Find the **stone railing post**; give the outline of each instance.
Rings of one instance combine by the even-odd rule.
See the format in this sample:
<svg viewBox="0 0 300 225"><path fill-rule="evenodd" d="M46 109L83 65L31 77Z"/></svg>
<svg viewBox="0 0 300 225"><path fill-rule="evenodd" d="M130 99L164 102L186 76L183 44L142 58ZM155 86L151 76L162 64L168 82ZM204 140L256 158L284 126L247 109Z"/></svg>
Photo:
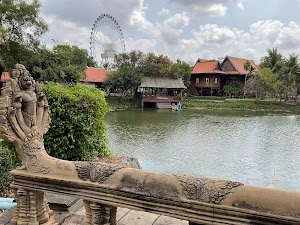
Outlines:
<svg viewBox="0 0 300 225"><path fill-rule="evenodd" d="M44 192L28 190L21 188L18 189L14 189L15 197L17 205L13 217L10 221L11 225L36 225L43 224L49 221L51 216L53 215L53 211L49 207L46 200Z"/></svg>
<svg viewBox="0 0 300 225"><path fill-rule="evenodd" d="M13 217L10 222L12 225L16 225L17 223L18 218L19 216L20 206L20 202L18 193L17 189L18 190L17 188L13 188L12 190L14 194L16 203L16 205Z"/></svg>
<svg viewBox="0 0 300 225"><path fill-rule="evenodd" d="M86 209L87 224L90 225L116 225L116 217L117 207L114 207L106 205L99 203L91 202L84 200L85 209Z"/></svg>

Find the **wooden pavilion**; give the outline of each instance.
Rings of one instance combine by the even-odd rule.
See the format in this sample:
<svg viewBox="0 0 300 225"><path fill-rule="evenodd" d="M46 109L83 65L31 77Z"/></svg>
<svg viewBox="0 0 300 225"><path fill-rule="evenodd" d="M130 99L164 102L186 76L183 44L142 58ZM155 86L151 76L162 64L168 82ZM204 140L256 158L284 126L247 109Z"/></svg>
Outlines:
<svg viewBox="0 0 300 225"><path fill-rule="evenodd" d="M183 82L181 78L177 79L167 78L158 78L144 77L139 87L139 92L141 92L141 103L142 107L148 106L158 108L165 108L170 109L175 106L180 102L181 104L182 99L182 95L183 91L186 87Z"/></svg>

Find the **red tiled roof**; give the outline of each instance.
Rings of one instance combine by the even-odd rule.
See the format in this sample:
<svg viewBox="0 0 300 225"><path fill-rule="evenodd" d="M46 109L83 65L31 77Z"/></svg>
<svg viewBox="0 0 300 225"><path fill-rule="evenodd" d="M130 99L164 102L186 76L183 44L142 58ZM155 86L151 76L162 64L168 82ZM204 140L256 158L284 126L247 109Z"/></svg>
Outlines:
<svg viewBox="0 0 300 225"><path fill-rule="evenodd" d="M235 74L240 73L238 74L243 74L243 75L248 73L249 72L244 69L244 64L247 60L248 59L243 59L229 56L225 56L227 57L223 60L222 64L224 63L226 59L228 59L236 70L237 71L226 71L226 73L231 74ZM258 66L255 64L253 60L248 60L253 68L254 68L254 71L256 71L258 70Z"/></svg>
<svg viewBox="0 0 300 225"><path fill-rule="evenodd" d="M96 68L88 67L86 70L86 76L85 78L80 80L82 82L87 82L92 83L103 82L107 75L107 71L102 68Z"/></svg>
<svg viewBox="0 0 300 225"><path fill-rule="evenodd" d="M2 82L7 81L10 79L10 76L8 72L2 72L1 79Z"/></svg>
<svg viewBox="0 0 300 225"><path fill-rule="evenodd" d="M218 61L214 60L210 60L198 59L198 60L195 65L192 71L192 74L207 73L221 73L223 74L224 72L220 70L216 70L217 64L218 66Z"/></svg>

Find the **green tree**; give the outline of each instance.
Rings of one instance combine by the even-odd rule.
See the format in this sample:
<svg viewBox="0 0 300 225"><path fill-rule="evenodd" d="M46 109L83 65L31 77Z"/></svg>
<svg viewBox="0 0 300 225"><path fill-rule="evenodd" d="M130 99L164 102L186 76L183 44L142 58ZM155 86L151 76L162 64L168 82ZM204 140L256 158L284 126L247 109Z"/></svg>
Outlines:
<svg viewBox="0 0 300 225"><path fill-rule="evenodd" d="M109 73L104 83L105 86L109 88L113 91L117 90L121 92L125 96L127 92L135 93L137 89L140 84L142 75L141 72L141 65L144 56L142 52L138 51L133 51L129 53L124 53L120 54L115 57L115 63L114 67L116 70Z"/></svg>
<svg viewBox="0 0 300 225"><path fill-rule="evenodd" d="M245 74L244 86L243 91L243 98L245 98L246 91L247 85L247 80L252 74L254 70L254 66L253 68L250 62L251 61L246 60L244 64L244 68L247 72L247 74ZM248 85L248 89L250 86L254 88L255 85L257 89L257 86L258 82L257 78L252 78L251 81L251 85Z"/></svg>
<svg viewBox="0 0 300 225"><path fill-rule="evenodd" d="M300 89L298 89L300 85L300 65L298 55L291 54L287 59L286 58L283 65L283 69L285 76L285 83L287 87L287 89L292 90L294 91L296 95L296 100L297 98L297 96ZM286 100L287 98L287 93L286 95Z"/></svg>
<svg viewBox="0 0 300 225"><path fill-rule="evenodd" d="M27 67L32 73L33 77L37 80L42 81L46 81L63 82L61 81L70 82L76 82L80 80L80 78L85 76L85 70L87 66L94 66L95 64L91 58L88 54L86 50L82 49L77 46L72 46L68 44L59 44L54 46L52 50L43 47L36 50L34 55L25 63Z"/></svg>
<svg viewBox="0 0 300 225"><path fill-rule="evenodd" d="M51 112L51 121L50 128L44 139L46 149L49 154L55 157L68 160L89 160L109 155L110 153L107 147L107 140L105 133L104 115L108 112L108 107L103 95L98 89L86 87L80 84L77 84L73 86L64 86L52 83L41 84L43 89L47 97Z"/></svg>
<svg viewBox="0 0 300 225"><path fill-rule="evenodd" d="M1 55L0 72L7 71L11 69L18 62L23 62L25 57L31 52L28 50L34 50L39 44L38 38L48 30L48 26L39 16L40 4L38 0L27 1L25 0L1 0L0 9L0 49Z"/></svg>
<svg viewBox="0 0 300 225"><path fill-rule="evenodd" d="M240 95L241 91L241 88L237 82L231 82L228 84L224 85L224 90L225 94L229 96L230 97L235 97L239 95Z"/></svg>
<svg viewBox="0 0 300 225"><path fill-rule="evenodd" d="M142 71L142 65L145 59L145 55L139 51L132 51L128 53L122 53L115 56L115 60L113 66L114 70L110 72L105 81L104 85L113 92L117 90L123 94L124 97L128 93L135 93L137 89L140 84L142 76L143 76Z"/></svg>
<svg viewBox="0 0 300 225"><path fill-rule="evenodd" d="M268 55L262 58L259 67L262 68L270 68L275 75L281 70L283 62L284 62L284 58L281 53L278 52L277 48L272 48L274 49L267 49Z"/></svg>
<svg viewBox="0 0 300 225"><path fill-rule="evenodd" d="M278 52L277 48L272 48L274 49L268 49L267 51L268 53L269 54L261 59L260 68L269 68L275 76L278 81L281 81L279 82L278 83L277 90L280 96L280 102L282 98L283 97L281 97L283 93L287 92L287 85L285 85L286 81L286 76L283 70L284 58L281 53Z"/></svg>
<svg viewBox="0 0 300 225"><path fill-rule="evenodd" d="M183 81L186 86L189 86L190 82L190 79L192 68L189 64L185 62L178 59L177 59L176 63L172 64L170 75L171 77L176 78L182 78Z"/></svg>
<svg viewBox="0 0 300 225"><path fill-rule="evenodd" d="M140 69L141 66L143 61L144 61L145 55L140 51L132 51L128 53L121 53L115 56L114 66L113 64L114 69L117 69L123 66L128 66L136 69Z"/></svg>
<svg viewBox="0 0 300 225"><path fill-rule="evenodd" d="M278 93L281 86L282 86L282 82L277 79L277 78L270 68L262 68L258 73L258 75L261 81L261 91L260 91L263 96L269 95L272 99L273 98L275 93Z"/></svg>
<svg viewBox="0 0 300 225"><path fill-rule="evenodd" d="M172 63L168 57L166 56L161 55L157 56L153 53L148 53L144 59L143 60L141 66L141 71L144 77L170 77L171 73L170 75L172 64Z"/></svg>

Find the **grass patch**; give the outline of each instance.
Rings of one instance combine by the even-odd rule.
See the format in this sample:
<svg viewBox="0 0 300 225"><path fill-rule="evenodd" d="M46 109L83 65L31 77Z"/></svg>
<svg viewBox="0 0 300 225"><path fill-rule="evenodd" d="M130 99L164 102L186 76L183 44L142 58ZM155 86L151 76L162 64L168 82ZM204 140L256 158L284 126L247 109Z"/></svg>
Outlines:
<svg viewBox="0 0 300 225"><path fill-rule="evenodd" d="M238 110L245 110L260 111L289 112L297 114L300 114L300 104L292 104L283 102L265 101L250 99L240 99L217 101L210 101L202 100L198 98L185 98L183 101L183 106L187 108L198 108L215 109Z"/></svg>
<svg viewBox="0 0 300 225"><path fill-rule="evenodd" d="M108 96L110 97L106 97L106 101L109 106L111 110L112 111L119 110L136 108L140 106L139 99L129 98L116 97Z"/></svg>

